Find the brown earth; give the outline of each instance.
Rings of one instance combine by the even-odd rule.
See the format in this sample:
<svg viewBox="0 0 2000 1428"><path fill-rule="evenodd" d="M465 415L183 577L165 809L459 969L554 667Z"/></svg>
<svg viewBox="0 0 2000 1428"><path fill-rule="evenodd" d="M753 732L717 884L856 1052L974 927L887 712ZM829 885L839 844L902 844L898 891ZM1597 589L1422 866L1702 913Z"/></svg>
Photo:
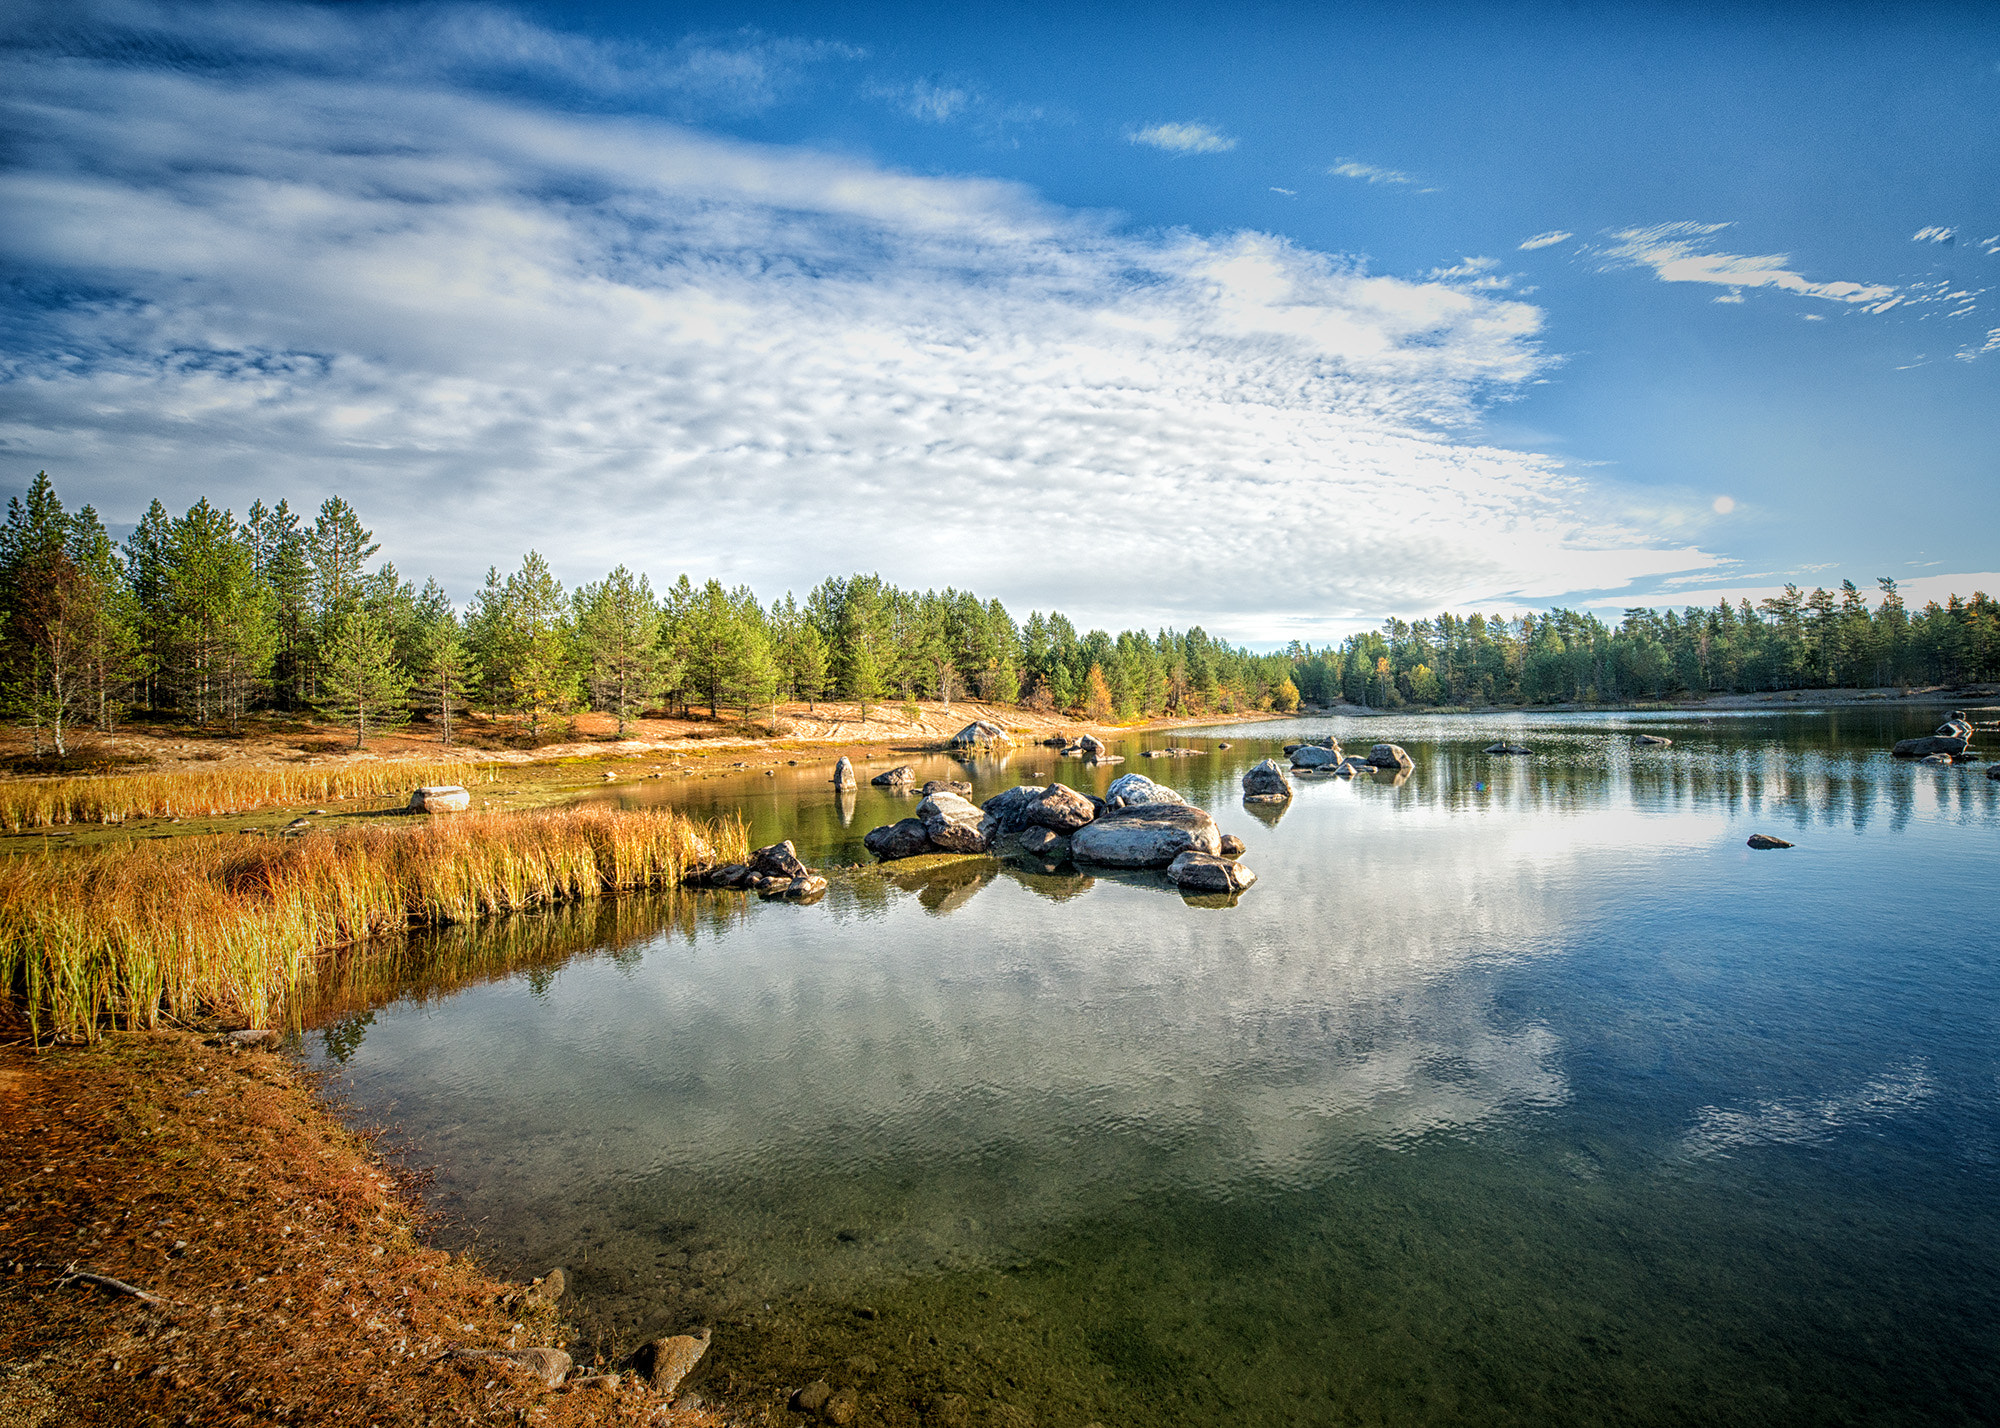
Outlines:
<svg viewBox="0 0 2000 1428"><path fill-rule="evenodd" d="M227 1049L189 1032L111 1035L96 1047L0 1048L0 1428L46 1428L74 1424L456 1424L461 1423L721 1425L714 1409L673 1407L629 1373L618 1386L547 1387L517 1368L452 1352L566 1344L558 1309L484 1274L472 1260L424 1247L413 1194L317 1100L307 1077L281 1055ZM157 1296L157 1303L62 1278L72 1269L110 1277Z"/></svg>
<svg viewBox="0 0 2000 1428"><path fill-rule="evenodd" d="M77 771L186 772L271 767L325 766L353 762L469 760L521 765L562 760L777 748L810 749L831 759L844 747L941 744L973 720L986 720L1030 741L1058 733L1124 733L1271 717L1255 711L1109 726L1019 707L958 700L947 706L920 701L916 720L907 718L900 703L871 705L864 721L856 704L786 704L747 723L730 714L633 720L621 740L613 717L593 712L573 716L565 738L528 748L525 726L516 718L461 717L449 747L427 726L415 723L369 737L366 749L355 750L352 730L285 716L258 716L236 731L134 721L107 735L78 729L71 738ZM38 773L25 730L0 730L0 758L19 774Z"/></svg>

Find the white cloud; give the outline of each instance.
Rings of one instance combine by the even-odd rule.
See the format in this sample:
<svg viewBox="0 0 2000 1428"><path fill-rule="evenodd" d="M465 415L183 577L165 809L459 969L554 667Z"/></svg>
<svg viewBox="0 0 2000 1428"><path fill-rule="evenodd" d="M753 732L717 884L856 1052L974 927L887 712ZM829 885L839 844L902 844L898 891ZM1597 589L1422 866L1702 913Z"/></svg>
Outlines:
<svg viewBox="0 0 2000 1428"><path fill-rule="evenodd" d="M1954 241L1955 231L1952 227L1924 227L1912 235L1912 241L1942 244L1950 244Z"/></svg>
<svg viewBox="0 0 2000 1428"><path fill-rule="evenodd" d="M1983 252L1989 256L2000 254L2000 235L1995 235L1984 240L1980 240L1980 246Z"/></svg>
<svg viewBox="0 0 2000 1428"><path fill-rule="evenodd" d="M1128 130L1126 136L1129 142L1158 148L1179 155L1227 152L1237 147L1237 140L1204 123L1191 122L1164 122Z"/></svg>
<svg viewBox="0 0 2000 1428"><path fill-rule="evenodd" d="M1325 171L1330 175L1351 178L1374 184L1401 185L1414 185L1419 181L1407 173L1396 170L1380 167L1355 160L1342 158Z"/></svg>
<svg viewBox="0 0 2000 1428"><path fill-rule="evenodd" d="M1235 638L1260 639L1302 610L1341 617L1617 585L1715 563L1617 524L1588 484L1542 457L1454 437L1453 428L1545 372L1536 308L1455 282L1398 280L1264 234L1133 236L999 182L910 176L840 155L735 142L659 121L559 113L406 76L390 83L285 71L218 76L185 66L45 61L18 50L0 64L0 102L21 158L0 180L0 257L56 298L14 310L0 441L19 480L47 465L67 496L129 521L156 492L173 504L350 496L405 572L438 573L464 594L488 564L537 546L573 581L625 562L665 580L682 570L748 581L767 596L854 568L918 586L951 584L1108 623L1194 622Z"/></svg>
<svg viewBox="0 0 2000 1428"><path fill-rule="evenodd" d="M1534 250L1563 243L1575 235L1569 231L1553 230L1529 238L1518 245L1519 250Z"/></svg>
<svg viewBox="0 0 2000 1428"><path fill-rule="evenodd" d="M1731 225L1678 222L1610 232L1610 243L1594 250L1608 269L1618 267L1649 267L1662 281L1709 283L1736 289L1771 287L1801 295L1849 304L1883 304L1896 300L1896 287L1843 281L1814 283L1790 268L1787 255L1747 256L1707 250L1707 239Z"/></svg>
<svg viewBox="0 0 2000 1428"><path fill-rule="evenodd" d="M919 79L906 85L877 86L868 90L872 96L887 100L908 116L931 123L945 123L962 116L977 102L977 96L968 88L927 79Z"/></svg>
<svg viewBox="0 0 2000 1428"><path fill-rule="evenodd" d="M1296 197L1296 190L1275 186L1271 186L1269 191L1289 197Z"/></svg>

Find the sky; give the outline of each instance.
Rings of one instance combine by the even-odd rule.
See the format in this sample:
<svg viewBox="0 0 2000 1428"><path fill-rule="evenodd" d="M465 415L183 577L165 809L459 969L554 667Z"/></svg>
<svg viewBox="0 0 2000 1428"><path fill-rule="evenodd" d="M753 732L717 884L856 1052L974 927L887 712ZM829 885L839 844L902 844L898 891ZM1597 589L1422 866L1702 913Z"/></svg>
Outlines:
<svg viewBox="0 0 2000 1428"><path fill-rule="evenodd" d="M858 570L916 589L952 586L1109 628L1192 625L1251 644L1329 640L1396 615L1695 603L1890 576L1916 601L2000 585L2000 8L1991 5L1013 6L14 3L0 19L0 490L21 490L40 468L119 533L148 504L353 501L405 576L437 575L461 599L533 547L573 584L624 563L664 584L683 571L778 595Z"/></svg>

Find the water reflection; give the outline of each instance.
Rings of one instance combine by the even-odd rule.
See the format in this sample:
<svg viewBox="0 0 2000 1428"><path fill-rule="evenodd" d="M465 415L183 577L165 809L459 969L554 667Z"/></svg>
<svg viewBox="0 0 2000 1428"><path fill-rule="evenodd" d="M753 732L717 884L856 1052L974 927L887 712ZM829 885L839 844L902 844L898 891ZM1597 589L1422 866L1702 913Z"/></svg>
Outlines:
<svg viewBox="0 0 2000 1428"><path fill-rule="evenodd" d="M362 1107L394 1118L437 1171L441 1207L504 1269L578 1268L584 1320L618 1342L712 1318L739 1324L734 1344L780 1342L762 1307L799 1326L798 1368L838 1361L848 1303L889 1304L984 1346L969 1366L924 1368L872 1410L889 1422L930 1391L1034 1392L1050 1421L1216 1422L1216 1403L1179 1397L1198 1378L1248 1423L1422 1417L1406 1385L1442 1375L1470 1419L1491 1408L1491 1364L1543 1384L1522 1421L1673 1420L1736 1344L1785 1342L1784 1353L1730 1365L1799 1395L1839 1389L1823 1418L1944 1404L1918 1344L1990 1344L2000 1318L1978 1286L2000 1269L1992 1145L2000 1142L1993 935L1980 924L1938 932L1936 894L1989 879L1998 787L1974 771L1909 769L1883 755L1905 710L1870 717L1708 720L1672 728L1672 748L1635 748L1629 720L1343 721L1211 732L1200 755L1094 767L1033 748L1002 758L908 757L922 780L969 772L977 797L1053 776L1094 791L1136 766L1209 808L1260 879L1234 906L1190 905L1159 877L985 857L849 873L812 909L704 893L688 913L648 926L638 904L550 930L546 954L455 952L459 965L532 968L451 995L382 1007L328 1041ZM700 806L743 808L758 842L791 835L814 861L859 860L859 834L910 809L872 786L837 799L818 768L664 790ZM1242 804L1240 774L1286 742L1324 732L1403 744L1417 764L1403 777L1301 778L1288 805ZM993 1273L1043 1262L1036 1312L1077 1325L1059 1352L987 1315ZM1900 1358L1894 1394L1842 1365L1861 1321ZM1640 1382L1580 1342L1648 1344ZM1743 846L1754 828L1785 832L1799 847L1770 855ZM1511 761L1478 752L1502 735L1538 751ZM1357 1375L1336 1392L1317 1377L1331 1361ZM1103 1365L1105 1388L1077 1389L1078 1366ZM1857 1237L1858 1220L1912 1228ZM1722 1407L1708 1421L1769 1421Z"/></svg>

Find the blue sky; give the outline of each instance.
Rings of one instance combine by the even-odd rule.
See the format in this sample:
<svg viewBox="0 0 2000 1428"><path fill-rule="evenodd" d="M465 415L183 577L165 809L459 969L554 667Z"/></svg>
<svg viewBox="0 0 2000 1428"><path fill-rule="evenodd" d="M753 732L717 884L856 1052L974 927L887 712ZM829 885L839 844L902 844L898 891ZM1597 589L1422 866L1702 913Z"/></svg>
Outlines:
<svg viewBox="0 0 2000 1428"><path fill-rule="evenodd" d="M856 567L914 586L955 584L1098 623L1191 624L1245 640L1323 639L1394 613L1707 602L1718 593L1894 576L1916 595L1999 588L2000 12L1989 6L1492 7L978 7L166 5L20 6L1 25L0 259L7 273L0 440L14 487L47 466L66 495L127 523L146 501L353 498L406 573L439 573L458 594L534 545L575 581L616 564L750 581L766 597Z"/></svg>

